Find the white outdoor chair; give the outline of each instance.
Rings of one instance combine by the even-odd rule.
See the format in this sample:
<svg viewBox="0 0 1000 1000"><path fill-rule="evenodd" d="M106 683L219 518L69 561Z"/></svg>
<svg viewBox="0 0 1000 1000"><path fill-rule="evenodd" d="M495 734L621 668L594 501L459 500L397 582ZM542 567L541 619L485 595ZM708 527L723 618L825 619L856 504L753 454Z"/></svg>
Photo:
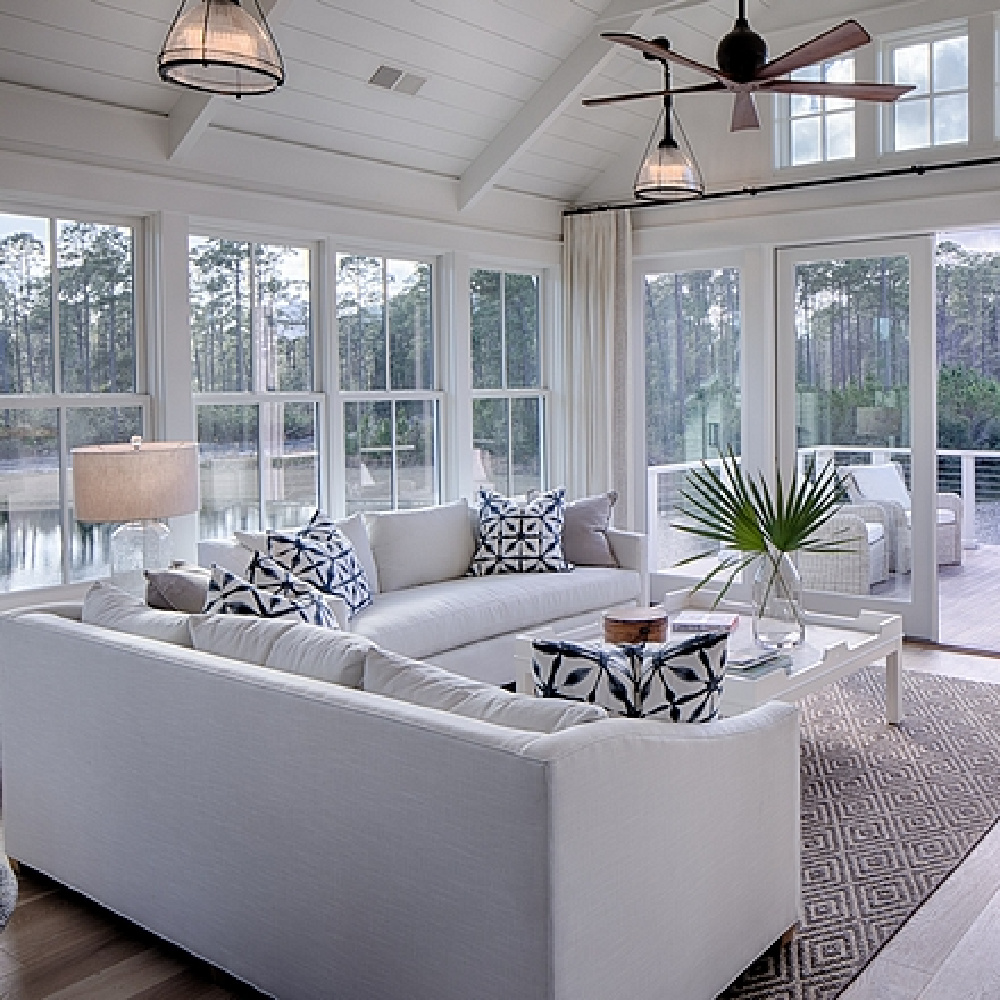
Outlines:
<svg viewBox="0 0 1000 1000"><path fill-rule="evenodd" d="M843 478L852 502L875 503L885 509L890 571L900 574L911 572L911 550L910 495L897 462L876 465L861 465L843 466L837 470ZM936 522L937 556L939 564L962 564L962 500L957 494L937 493L936 498Z"/></svg>
<svg viewBox="0 0 1000 1000"><path fill-rule="evenodd" d="M800 550L797 554L797 562L803 586L806 590L868 595L872 586L888 579L888 567L885 524L886 512L877 504L847 504L814 535L817 540L837 542L838 551L826 552L809 552Z"/></svg>

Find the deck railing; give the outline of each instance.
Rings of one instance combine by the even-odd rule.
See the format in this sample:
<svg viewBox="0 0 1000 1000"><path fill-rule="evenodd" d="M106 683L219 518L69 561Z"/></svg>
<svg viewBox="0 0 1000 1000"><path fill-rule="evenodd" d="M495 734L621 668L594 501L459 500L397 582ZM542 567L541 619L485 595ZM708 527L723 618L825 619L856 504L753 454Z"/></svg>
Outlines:
<svg viewBox="0 0 1000 1000"><path fill-rule="evenodd" d="M1000 544L1000 450L959 450L943 449L937 451L937 479L939 492L959 493L963 502L963 545L969 549L980 543ZM685 556L708 546L692 536L670 531L669 522L677 516L679 492L687 472L700 467L700 460L652 466L647 468L647 508L650 532L650 570L665 569ZM831 459L837 464L880 464L898 462L909 480L910 448L823 447L801 448L798 453L799 470L803 472L812 458L820 469ZM719 468L719 459L708 460L710 467Z"/></svg>

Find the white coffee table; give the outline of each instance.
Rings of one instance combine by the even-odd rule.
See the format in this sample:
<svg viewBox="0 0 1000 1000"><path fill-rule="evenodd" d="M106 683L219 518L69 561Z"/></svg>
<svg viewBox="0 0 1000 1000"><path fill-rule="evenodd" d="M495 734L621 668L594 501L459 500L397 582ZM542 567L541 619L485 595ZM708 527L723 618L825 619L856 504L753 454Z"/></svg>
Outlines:
<svg viewBox="0 0 1000 1000"><path fill-rule="evenodd" d="M744 672L733 670L727 671L719 713L726 716L739 714L772 700L792 702L884 658L886 665L886 722L897 725L902 717L901 672L902 618L897 615L862 610L856 618L807 614L806 643L791 651L792 665L788 668L764 665ZM602 629L599 617L595 623L558 634L549 628L517 637L516 676L517 690L531 693L533 689L531 642L539 638L587 642L602 640ZM733 650L751 647L753 642L749 608L727 603L723 609L740 613L740 625L729 638L729 648ZM689 605L685 591L666 595L664 602L669 614ZM670 632L670 642L684 638L682 634Z"/></svg>

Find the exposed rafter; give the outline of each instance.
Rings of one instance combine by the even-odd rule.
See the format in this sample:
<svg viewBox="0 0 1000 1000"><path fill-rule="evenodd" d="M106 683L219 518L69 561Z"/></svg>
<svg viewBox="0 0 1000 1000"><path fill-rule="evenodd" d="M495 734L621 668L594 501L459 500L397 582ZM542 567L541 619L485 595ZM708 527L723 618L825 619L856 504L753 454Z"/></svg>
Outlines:
<svg viewBox="0 0 1000 1000"><path fill-rule="evenodd" d="M530 144L579 94L589 81L601 70L612 55L611 46L599 36L601 31L611 30L632 31L649 12L669 8L697 6L705 0L680 0L674 3L649 4L642 0L612 0L602 13L594 30L555 71L515 116L466 170L459 181L459 208L463 211L471 207L487 192Z"/></svg>
<svg viewBox="0 0 1000 1000"><path fill-rule="evenodd" d="M181 158L193 147L209 126L214 112L224 97L192 91L180 97L168 115L167 155L170 160ZM260 6L272 29L287 10L293 0L260 0Z"/></svg>

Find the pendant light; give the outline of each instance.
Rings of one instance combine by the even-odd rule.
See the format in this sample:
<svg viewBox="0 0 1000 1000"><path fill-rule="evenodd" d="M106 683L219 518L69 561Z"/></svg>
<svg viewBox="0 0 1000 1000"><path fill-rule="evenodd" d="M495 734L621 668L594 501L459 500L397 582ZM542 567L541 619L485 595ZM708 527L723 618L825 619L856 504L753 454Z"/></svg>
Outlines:
<svg viewBox="0 0 1000 1000"><path fill-rule="evenodd" d="M664 97L664 105L657 120L635 179L634 196L637 200L663 202L698 198L704 194L704 184L700 170L679 120L673 110L672 97L668 92ZM663 59L664 91L670 91L669 64ZM657 39L659 45L670 47L665 39ZM675 139L674 124L682 142ZM663 132L659 141L661 121Z"/></svg>
<svg viewBox="0 0 1000 1000"><path fill-rule="evenodd" d="M164 81L201 91L236 96L270 93L284 82L283 61L258 0L229 0L182 0L158 58L158 73Z"/></svg>

